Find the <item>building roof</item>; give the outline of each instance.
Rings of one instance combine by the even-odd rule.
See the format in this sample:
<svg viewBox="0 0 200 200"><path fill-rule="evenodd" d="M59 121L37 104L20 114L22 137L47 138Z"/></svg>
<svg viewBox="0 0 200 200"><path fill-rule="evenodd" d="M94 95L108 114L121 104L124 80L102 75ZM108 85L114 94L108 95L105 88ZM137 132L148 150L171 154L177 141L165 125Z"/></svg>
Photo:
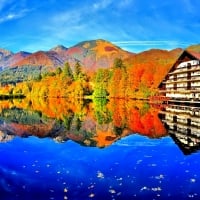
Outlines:
<svg viewBox="0 0 200 200"><path fill-rule="evenodd" d="M191 51L186 51L197 59L200 60L200 53L195 52Z"/></svg>
<svg viewBox="0 0 200 200"><path fill-rule="evenodd" d="M173 70L177 62L180 61L183 56L188 54L188 56L189 54L192 59L194 58L198 60L200 60L200 53L199 53L192 51L184 50L176 61L172 66L168 72L168 73L172 70ZM162 84L162 81L159 85L160 88ZM167 75L166 73L166 75L165 78Z"/></svg>

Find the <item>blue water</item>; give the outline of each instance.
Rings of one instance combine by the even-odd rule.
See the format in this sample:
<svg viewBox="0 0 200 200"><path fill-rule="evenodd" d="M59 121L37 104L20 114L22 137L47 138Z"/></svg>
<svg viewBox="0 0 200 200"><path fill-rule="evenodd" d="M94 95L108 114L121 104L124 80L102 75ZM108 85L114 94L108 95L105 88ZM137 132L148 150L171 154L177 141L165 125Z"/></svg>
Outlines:
<svg viewBox="0 0 200 200"><path fill-rule="evenodd" d="M107 200L132 199L160 199L164 200L171 199L200 199L200 153L195 153L185 157L169 136L161 139L150 139L137 135L132 135L121 140L106 148L86 147L80 145L72 141L68 141L64 143L58 143L49 138L41 139L35 137L23 138L16 138L9 142L0 144L0 199L13 200L17 199L22 200L32 199L53 200L70 199L74 200L97 199Z"/></svg>

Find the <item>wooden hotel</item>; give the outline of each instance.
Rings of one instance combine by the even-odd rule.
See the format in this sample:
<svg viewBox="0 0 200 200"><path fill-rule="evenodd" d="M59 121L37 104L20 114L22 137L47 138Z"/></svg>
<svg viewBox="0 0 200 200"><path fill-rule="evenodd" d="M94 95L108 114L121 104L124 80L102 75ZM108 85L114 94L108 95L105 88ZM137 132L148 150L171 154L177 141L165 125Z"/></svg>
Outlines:
<svg viewBox="0 0 200 200"><path fill-rule="evenodd" d="M196 102L200 101L200 53L196 53L190 52L185 50L180 56L170 70L164 79L159 86L160 91L160 95L166 97L172 101L187 102Z"/></svg>

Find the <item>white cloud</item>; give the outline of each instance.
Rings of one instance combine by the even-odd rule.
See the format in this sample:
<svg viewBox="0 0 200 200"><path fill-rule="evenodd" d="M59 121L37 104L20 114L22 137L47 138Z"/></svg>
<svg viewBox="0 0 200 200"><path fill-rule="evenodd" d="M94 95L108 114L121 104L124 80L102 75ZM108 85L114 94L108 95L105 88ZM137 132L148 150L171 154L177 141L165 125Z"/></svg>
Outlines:
<svg viewBox="0 0 200 200"><path fill-rule="evenodd" d="M118 7L120 8L124 8L132 4L133 0L121 0L120 2L119 0Z"/></svg>
<svg viewBox="0 0 200 200"><path fill-rule="evenodd" d="M119 45L134 46L154 46L169 45L167 46L172 45L177 45L181 43L179 41L167 40L132 40L130 41L115 41L112 43ZM181 44L183 44L182 41Z"/></svg>
<svg viewBox="0 0 200 200"><path fill-rule="evenodd" d="M101 0L103 1L99 1L95 3L92 5L93 9L98 10L107 8L113 1L114 0Z"/></svg>
<svg viewBox="0 0 200 200"><path fill-rule="evenodd" d="M11 12L5 15L0 17L0 23L1 23L12 20L20 18L25 16L26 13L30 11L27 9L23 9L23 10L16 12Z"/></svg>
<svg viewBox="0 0 200 200"><path fill-rule="evenodd" d="M173 40L132 40L130 41L117 41L111 42L114 44L121 47L122 48L128 51L135 52L140 52L149 49L156 48L169 50L180 47L183 48L191 44L188 42L184 42Z"/></svg>

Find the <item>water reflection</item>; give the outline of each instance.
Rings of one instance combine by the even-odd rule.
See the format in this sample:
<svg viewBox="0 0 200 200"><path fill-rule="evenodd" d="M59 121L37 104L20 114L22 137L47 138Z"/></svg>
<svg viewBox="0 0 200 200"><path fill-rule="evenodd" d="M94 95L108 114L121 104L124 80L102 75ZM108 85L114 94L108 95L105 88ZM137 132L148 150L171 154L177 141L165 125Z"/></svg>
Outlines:
<svg viewBox="0 0 200 200"><path fill-rule="evenodd" d="M59 142L63 142L68 140L72 140L84 146L90 146L105 147L110 145L114 142L128 135L138 133L153 138L159 138L167 135L167 132L158 116L159 109L152 107L147 102L136 101L112 100L108 102L104 99L97 99L92 102L90 101L73 100L52 98L50 99L27 99L7 101L0 101L0 112L1 110L0 119L1 120L0 127L1 141L11 140L15 136L26 137L32 135L39 137L49 137Z"/></svg>
<svg viewBox="0 0 200 200"><path fill-rule="evenodd" d="M200 108L191 106L182 105L170 104L172 105L167 105L165 109L164 110L160 112L160 117L168 131L169 134L185 155L190 154L200 149Z"/></svg>
<svg viewBox="0 0 200 200"><path fill-rule="evenodd" d="M200 149L200 109L197 107L182 105L168 104L162 109L152 106L146 102L142 101L129 101L113 99L109 101L105 99L97 99L93 101L85 100L74 100L51 98L49 99L28 99L0 101L0 141L5 142L11 140L16 136L24 137L35 136L42 138L48 137L53 139L58 142L63 142L71 140L85 146L96 146L101 148L108 146L122 138L136 133L151 138L160 138L169 135L175 142L185 155Z"/></svg>

